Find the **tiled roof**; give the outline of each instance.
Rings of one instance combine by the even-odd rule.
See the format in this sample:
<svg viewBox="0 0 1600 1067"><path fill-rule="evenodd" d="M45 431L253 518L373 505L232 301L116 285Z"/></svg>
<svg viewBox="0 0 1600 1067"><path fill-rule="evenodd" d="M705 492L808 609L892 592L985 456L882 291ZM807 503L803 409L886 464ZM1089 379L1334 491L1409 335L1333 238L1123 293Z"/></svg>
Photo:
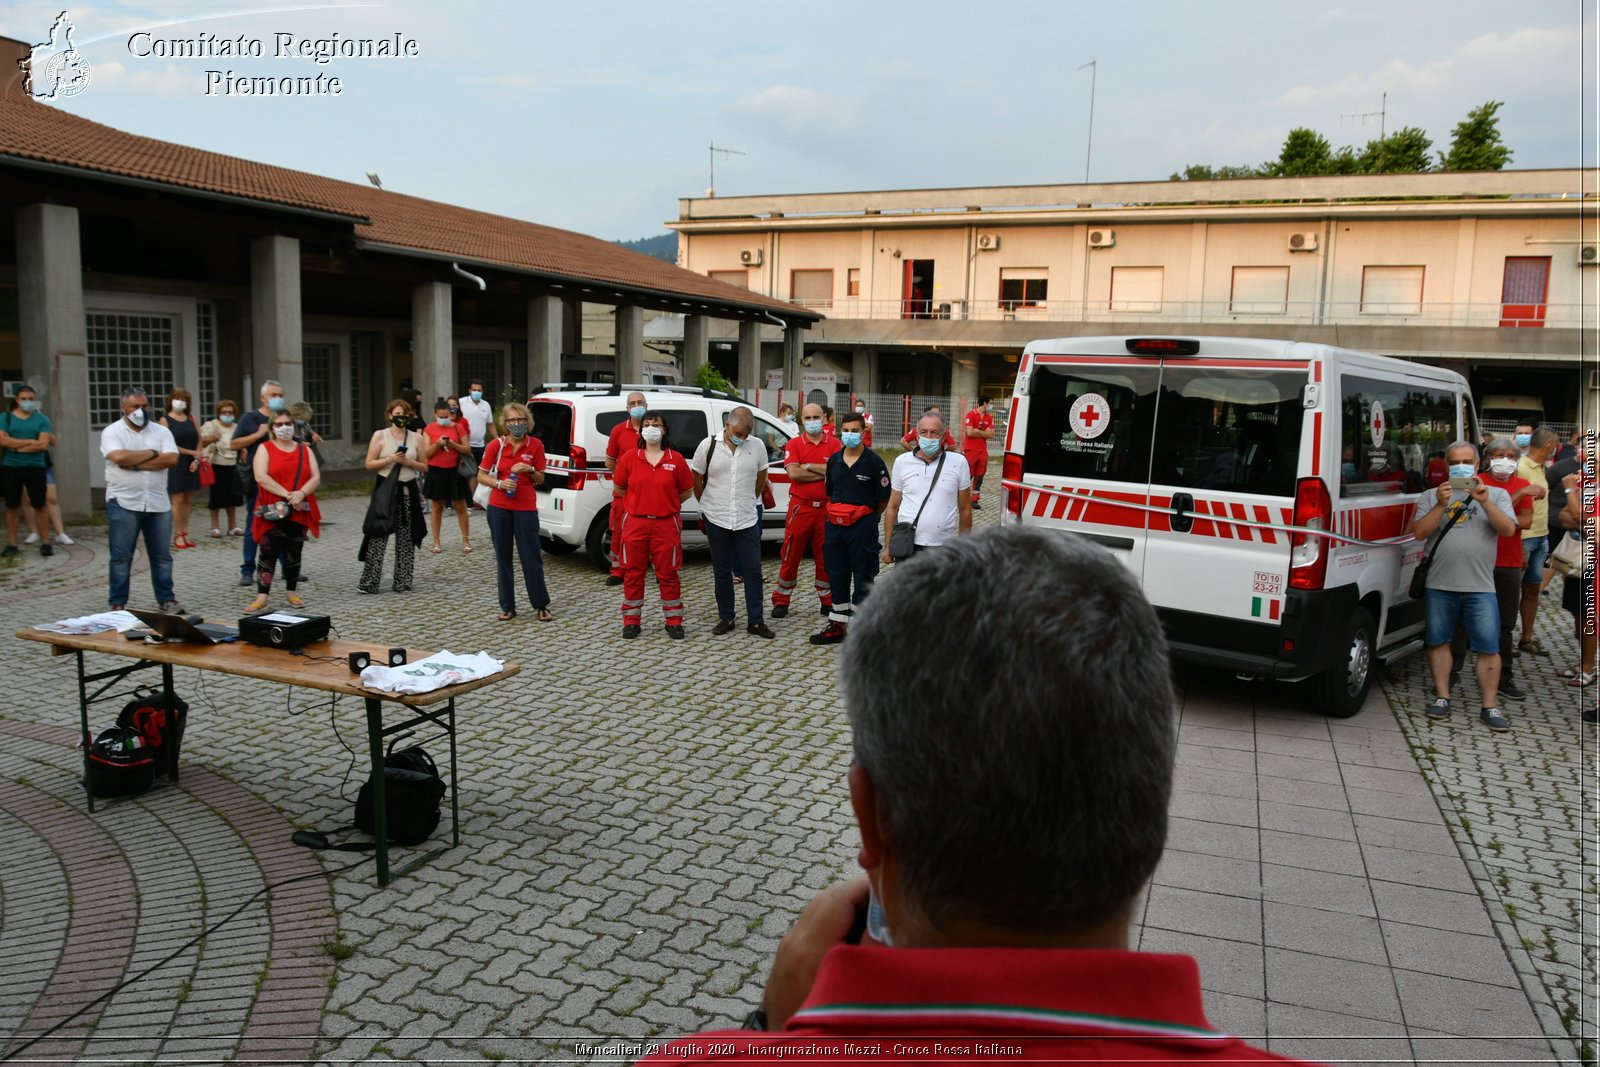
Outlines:
<svg viewBox="0 0 1600 1067"><path fill-rule="evenodd" d="M568 281L584 281L681 298L773 311L791 319L814 320L822 316L779 300L743 290L588 235L129 134L12 93L0 92L0 162L9 156L80 170L256 201L266 205L331 214L351 220L358 240Z"/></svg>

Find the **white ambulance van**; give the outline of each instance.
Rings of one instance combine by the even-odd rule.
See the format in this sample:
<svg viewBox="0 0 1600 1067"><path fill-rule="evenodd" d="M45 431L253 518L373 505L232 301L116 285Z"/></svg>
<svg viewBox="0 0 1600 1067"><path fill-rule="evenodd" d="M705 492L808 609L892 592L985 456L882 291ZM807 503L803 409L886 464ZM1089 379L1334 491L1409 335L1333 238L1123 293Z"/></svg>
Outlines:
<svg viewBox="0 0 1600 1067"><path fill-rule="evenodd" d="M1257 677L1309 681L1321 710L1342 718L1358 711L1367 695L1376 661L1396 658L1421 646L1423 611L1406 590L1423 547L1409 532L1415 501L1448 477L1443 454L1452 441L1479 439L1468 383L1453 371L1320 344L1233 337L1075 337L1029 343L1019 365L1005 438L1003 522L1057 529L1102 543L1137 574L1163 622L1174 657Z"/></svg>

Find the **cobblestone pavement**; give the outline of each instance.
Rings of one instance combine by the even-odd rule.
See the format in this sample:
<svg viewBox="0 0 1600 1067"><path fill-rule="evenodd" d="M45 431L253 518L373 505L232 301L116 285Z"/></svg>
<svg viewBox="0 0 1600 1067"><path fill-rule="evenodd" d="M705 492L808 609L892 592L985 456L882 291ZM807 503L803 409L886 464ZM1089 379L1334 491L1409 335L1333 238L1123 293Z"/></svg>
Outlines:
<svg viewBox="0 0 1600 1067"><path fill-rule="evenodd" d="M843 788L849 733L833 687L833 652L804 641L822 625L805 595L770 643L741 632L710 638L714 613L706 557L691 554L686 573L689 641L669 642L655 616L639 641L620 641L619 597L580 556L544 556L557 622L495 621L492 554L481 514L471 519L475 552L463 555L447 523L444 555L421 554L412 593L355 596L360 498L328 501L329 528L306 552L306 594L350 639L490 652L523 664L519 677L467 697L459 709L463 844L383 890L348 853L316 857L286 844L290 828L347 824L364 756L361 707L259 682L179 671L176 685L192 706L181 784L85 813L76 779L74 681L69 662L32 643L11 643L15 690L28 696L0 713L0 843L9 859L0 872L0 1041L17 1046L242 906L238 916L174 960L95 1006L27 1057L472 1060L574 1058L577 1040L665 1035L736 1023L756 1002L777 939L812 892L852 871L855 841ZM1579 862L1592 852L1592 750L1548 683L1547 713L1523 710L1510 737L1494 737L1461 718L1439 727L1418 723L1413 660L1353 719L1327 720L1305 710L1298 690L1195 671L1180 675L1180 763L1169 851L1139 911L1138 945L1198 956L1214 1022L1293 1055L1345 1061L1572 1062L1576 1049L1561 1014L1593 997L1593 876ZM10 627L97 610L104 603L105 533L85 527L77 547L0 566L0 623ZM249 597L235 583L238 543L206 541L177 557L177 592L189 609L232 620ZM1564 648L1553 611L1540 620L1547 645ZM323 869L331 873L256 896L265 886ZM135 603L148 602L148 575L136 571Z"/></svg>

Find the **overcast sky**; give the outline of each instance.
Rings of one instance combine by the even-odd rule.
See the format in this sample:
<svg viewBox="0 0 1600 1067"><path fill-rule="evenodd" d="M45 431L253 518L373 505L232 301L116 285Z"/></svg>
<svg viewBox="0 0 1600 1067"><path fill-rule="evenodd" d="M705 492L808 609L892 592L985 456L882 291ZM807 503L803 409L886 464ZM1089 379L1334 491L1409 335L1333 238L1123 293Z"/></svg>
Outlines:
<svg viewBox="0 0 1600 1067"><path fill-rule="evenodd" d="M1339 145L1377 138L1379 102L1387 91L1387 127L1421 126L1442 150L1466 111L1490 99L1505 100L1500 123L1516 169L1594 165L1595 0L1266 2L978 3L813 0L784 6L707 0L608 0L606 4L400 1L356 6L94 4L70 7L77 48L91 68L89 88L54 105L133 133L354 181L376 171L387 188L617 239L662 233L679 197L705 195L710 142L748 153L716 159L719 195L1074 181L1084 180L1090 113L1091 59L1096 60L1091 180L1160 180L1189 162L1254 164L1275 157L1288 129L1308 125ZM413 38L416 57L314 62L272 57L278 32L300 37ZM282 98L206 95L208 69L246 77L329 74L343 82L341 95ZM264 57L173 59L153 55L139 31L192 44L200 34L261 41ZM57 3L0 3L0 34L32 42L46 39Z"/></svg>

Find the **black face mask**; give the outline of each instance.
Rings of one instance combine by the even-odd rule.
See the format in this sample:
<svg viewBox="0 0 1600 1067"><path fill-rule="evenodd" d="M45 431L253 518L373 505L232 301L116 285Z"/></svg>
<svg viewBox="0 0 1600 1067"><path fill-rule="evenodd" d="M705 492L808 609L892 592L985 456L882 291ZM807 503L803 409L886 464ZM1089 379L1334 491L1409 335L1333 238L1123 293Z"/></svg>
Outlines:
<svg viewBox="0 0 1600 1067"><path fill-rule="evenodd" d="M391 416L391 423L397 427L405 427L408 423L409 420L407 416L403 415L397 415L395 416Z"/></svg>

